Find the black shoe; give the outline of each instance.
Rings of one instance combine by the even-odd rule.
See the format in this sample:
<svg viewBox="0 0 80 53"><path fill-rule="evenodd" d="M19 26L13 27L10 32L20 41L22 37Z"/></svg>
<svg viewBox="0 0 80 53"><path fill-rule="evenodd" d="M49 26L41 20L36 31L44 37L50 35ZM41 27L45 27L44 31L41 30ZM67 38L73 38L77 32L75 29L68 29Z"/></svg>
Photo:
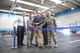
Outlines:
<svg viewBox="0 0 80 53"><path fill-rule="evenodd" d="M52 46L49 46L50 49Z"/></svg>
<svg viewBox="0 0 80 53"><path fill-rule="evenodd" d="M27 45L27 47L33 47L31 45Z"/></svg>
<svg viewBox="0 0 80 53"><path fill-rule="evenodd" d="M51 48L53 46L48 45L47 48Z"/></svg>
<svg viewBox="0 0 80 53"><path fill-rule="evenodd" d="M26 46L29 48L31 48L31 46Z"/></svg>
<svg viewBox="0 0 80 53"><path fill-rule="evenodd" d="M23 44L21 44L21 46L26 46Z"/></svg>
<svg viewBox="0 0 80 53"><path fill-rule="evenodd" d="M38 44L35 44L37 45L33 45L36 47L38 47Z"/></svg>
<svg viewBox="0 0 80 53"><path fill-rule="evenodd" d="M39 46L39 48L43 48L43 46Z"/></svg>
<svg viewBox="0 0 80 53"><path fill-rule="evenodd" d="M20 45L18 45L17 48L22 48L22 46Z"/></svg>
<svg viewBox="0 0 80 53"><path fill-rule="evenodd" d="M33 45L35 44L30 44Z"/></svg>
<svg viewBox="0 0 80 53"><path fill-rule="evenodd" d="M48 48L48 45L44 45L44 47Z"/></svg>
<svg viewBox="0 0 80 53"><path fill-rule="evenodd" d="M47 47L50 48L52 48L52 46Z"/></svg>

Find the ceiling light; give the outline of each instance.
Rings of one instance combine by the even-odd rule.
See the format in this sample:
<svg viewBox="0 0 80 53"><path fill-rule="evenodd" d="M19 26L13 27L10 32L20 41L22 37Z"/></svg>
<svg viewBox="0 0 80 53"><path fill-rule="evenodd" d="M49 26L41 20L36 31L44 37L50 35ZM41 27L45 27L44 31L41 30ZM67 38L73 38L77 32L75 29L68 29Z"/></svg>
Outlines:
<svg viewBox="0 0 80 53"><path fill-rule="evenodd" d="M55 15L54 12L53 15Z"/></svg>
<svg viewBox="0 0 80 53"><path fill-rule="evenodd" d="M64 3L60 4L65 6L67 4Z"/></svg>
<svg viewBox="0 0 80 53"><path fill-rule="evenodd" d="M35 12L33 10L27 9L20 7L16 7L13 9L16 9L26 11Z"/></svg>
<svg viewBox="0 0 80 53"><path fill-rule="evenodd" d="M9 14L10 10L6 10L0 9L1 12L8 12ZM11 13L22 14L22 12L13 12L15 11L11 12ZM28 12L27 15L29 15Z"/></svg>
<svg viewBox="0 0 80 53"><path fill-rule="evenodd" d="M1 12L9 12L11 11L0 9Z"/></svg>
<svg viewBox="0 0 80 53"><path fill-rule="evenodd" d="M71 8L71 10L74 10L74 8Z"/></svg>
<svg viewBox="0 0 80 53"><path fill-rule="evenodd" d="M49 8L41 5L40 5L29 2L26 2L24 1L19 0L16 2L20 3L32 6L39 7L40 8L47 9ZM10 1L15 1L13 0L12 0Z"/></svg>
<svg viewBox="0 0 80 53"><path fill-rule="evenodd" d="M49 0L56 3L57 4L61 4L63 2L60 0Z"/></svg>
<svg viewBox="0 0 80 53"><path fill-rule="evenodd" d="M16 1L14 0L9 0L12 1ZM16 0L19 1L21 0Z"/></svg>
<svg viewBox="0 0 80 53"><path fill-rule="evenodd" d="M54 8L53 7L55 8L57 6L53 5L55 6L52 6L49 8L42 11L40 12L44 12L48 10L49 10L49 9L53 11L54 10L50 8Z"/></svg>
<svg viewBox="0 0 80 53"><path fill-rule="evenodd" d="M41 13L41 11L36 12L39 13Z"/></svg>

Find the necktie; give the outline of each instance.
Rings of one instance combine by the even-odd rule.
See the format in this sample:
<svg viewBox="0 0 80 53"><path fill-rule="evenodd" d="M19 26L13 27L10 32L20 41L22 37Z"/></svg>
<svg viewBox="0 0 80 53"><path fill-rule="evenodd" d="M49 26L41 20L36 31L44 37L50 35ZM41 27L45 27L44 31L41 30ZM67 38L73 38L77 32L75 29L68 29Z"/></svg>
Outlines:
<svg viewBox="0 0 80 53"><path fill-rule="evenodd" d="M23 15L23 25L25 28L25 19Z"/></svg>

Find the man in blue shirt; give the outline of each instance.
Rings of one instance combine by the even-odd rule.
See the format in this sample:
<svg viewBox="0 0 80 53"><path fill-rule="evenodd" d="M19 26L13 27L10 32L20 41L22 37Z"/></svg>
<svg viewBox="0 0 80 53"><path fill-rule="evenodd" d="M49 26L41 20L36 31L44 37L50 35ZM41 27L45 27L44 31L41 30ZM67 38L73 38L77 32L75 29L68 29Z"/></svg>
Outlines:
<svg viewBox="0 0 80 53"><path fill-rule="evenodd" d="M34 27L34 32L35 40L37 43L40 49L41 47L42 49L43 44L42 37L42 31L37 29L38 28L43 28L41 26L39 27L40 24L39 23L43 20L40 18L41 14L39 12L36 17L35 17L33 21Z"/></svg>

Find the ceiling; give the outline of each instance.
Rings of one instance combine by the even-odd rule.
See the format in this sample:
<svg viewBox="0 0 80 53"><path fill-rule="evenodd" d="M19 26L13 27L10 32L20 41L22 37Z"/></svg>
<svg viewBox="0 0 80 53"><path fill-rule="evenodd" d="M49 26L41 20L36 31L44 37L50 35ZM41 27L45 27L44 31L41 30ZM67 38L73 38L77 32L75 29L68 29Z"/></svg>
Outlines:
<svg viewBox="0 0 80 53"><path fill-rule="evenodd" d="M5 11L6 12L6 11L9 11L12 10L16 12L23 12L23 11L26 11L28 15L29 13L36 13L37 12L40 11L40 12L47 12L47 11L51 11L52 12L52 14L60 13L60 12L64 12L64 11L72 10L76 8L80 8L80 0L60 0L61 1L61 3L56 3L56 2L50 0L17 0L17 1L15 5L13 5L15 0L14 1L13 0L11 1L11 0L0 0L0 11ZM11 8L11 7L14 7L14 8ZM24 9L22 10L22 9ZM7 10L5 11L5 10ZM58 2L58 1L57 1Z"/></svg>

